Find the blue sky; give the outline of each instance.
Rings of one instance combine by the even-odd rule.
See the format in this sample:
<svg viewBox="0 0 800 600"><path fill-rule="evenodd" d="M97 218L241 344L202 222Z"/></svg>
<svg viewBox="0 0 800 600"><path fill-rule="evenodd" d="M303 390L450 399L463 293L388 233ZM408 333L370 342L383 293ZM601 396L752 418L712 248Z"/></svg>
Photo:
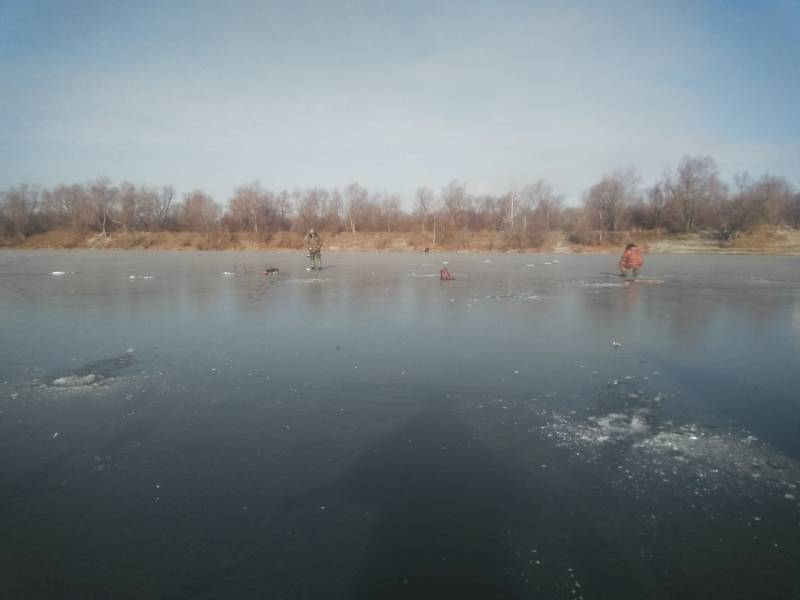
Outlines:
<svg viewBox="0 0 800 600"><path fill-rule="evenodd" d="M632 2L356 2L199 2L32 1L0 0L0 190L19 183L83 182L104 174L116 181L175 185L181 193L202 187L223 203L236 185L257 180L268 188L342 187L355 180L371 189L399 193L410 202L417 186L438 190L456 178L475 192L500 193L544 177L572 203L602 175L620 166L635 165L649 184L686 154L714 156L725 178L741 171L782 175L798 186L800 179L800 0Z"/></svg>

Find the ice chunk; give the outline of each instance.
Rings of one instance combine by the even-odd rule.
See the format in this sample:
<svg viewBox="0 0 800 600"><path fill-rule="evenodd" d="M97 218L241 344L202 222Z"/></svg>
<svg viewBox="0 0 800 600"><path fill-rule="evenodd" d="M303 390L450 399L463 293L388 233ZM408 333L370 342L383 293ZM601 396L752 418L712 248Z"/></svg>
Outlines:
<svg viewBox="0 0 800 600"><path fill-rule="evenodd" d="M51 275L56 276L62 276L66 274L64 271L53 271L51 274Z"/></svg>
<svg viewBox="0 0 800 600"><path fill-rule="evenodd" d="M51 385L63 387L72 387L90 385L98 379L96 375L92 373L83 376L77 375L72 375L58 378L53 381Z"/></svg>
<svg viewBox="0 0 800 600"><path fill-rule="evenodd" d="M621 347L622 345L622 343L618 341L614 340L611 341L613 347Z"/></svg>

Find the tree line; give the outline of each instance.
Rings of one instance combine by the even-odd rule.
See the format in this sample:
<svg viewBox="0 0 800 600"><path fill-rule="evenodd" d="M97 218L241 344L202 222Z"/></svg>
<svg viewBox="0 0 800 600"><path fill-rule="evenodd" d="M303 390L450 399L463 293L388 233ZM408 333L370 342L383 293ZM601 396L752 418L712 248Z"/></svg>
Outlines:
<svg viewBox="0 0 800 600"><path fill-rule="evenodd" d="M762 225L800 228L800 193L785 178L766 174L754 179L746 173L735 176L732 182L722 181L715 160L707 156L687 156L648 187L633 166L608 173L584 192L580 206L565 206L564 197L543 179L501 195L471 193L465 185L455 180L439 191L418 187L411 210L405 210L398 195L371 191L354 182L341 190L314 188L275 192L254 181L236 188L224 208L202 189L189 192L178 198L174 186L155 187L124 182L115 186L106 176L85 184L60 184L50 189L24 183L0 192L0 235L22 239L37 233L64 229L106 236L111 233L140 231L245 232L266 239L278 231L300 231L313 227L334 235L343 232L421 232L435 241L464 241L470 232L487 231L503 233L515 247L536 246L549 231L564 231L574 243L593 244L622 231L658 231L670 233L707 232L725 241Z"/></svg>

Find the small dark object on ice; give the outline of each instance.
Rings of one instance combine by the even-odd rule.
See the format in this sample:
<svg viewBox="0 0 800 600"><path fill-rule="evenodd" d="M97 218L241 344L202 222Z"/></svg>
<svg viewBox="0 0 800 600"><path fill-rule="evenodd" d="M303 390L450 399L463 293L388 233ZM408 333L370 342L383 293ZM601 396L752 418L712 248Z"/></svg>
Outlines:
<svg viewBox="0 0 800 600"><path fill-rule="evenodd" d="M264 275L274 275L279 274L279 269L275 267L269 267L264 270Z"/></svg>
<svg viewBox="0 0 800 600"><path fill-rule="evenodd" d="M439 276L440 274L440 280L446 281L453 280L454 280L454 276L449 271L446 266L440 270Z"/></svg>
<svg viewBox="0 0 800 600"><path fill-rule="evenodd" d="M429 253L430 249L429 247L425 247L424 251L425 253Z"/></svg>

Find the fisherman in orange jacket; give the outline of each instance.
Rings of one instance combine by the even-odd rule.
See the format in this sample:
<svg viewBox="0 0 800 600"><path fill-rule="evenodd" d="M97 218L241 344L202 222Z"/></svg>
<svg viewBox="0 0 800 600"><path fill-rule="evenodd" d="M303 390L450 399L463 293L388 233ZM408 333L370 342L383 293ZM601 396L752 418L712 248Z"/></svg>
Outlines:
<svg viewBox="0 0 800 600"><path fill-rule="evenodd" d="M638 276L640 268L643 266L643 259L639 247L633 242L627 244L622 256L619 261L618 266L622 277L627 277L631 272L634 278Z"/></svg>

